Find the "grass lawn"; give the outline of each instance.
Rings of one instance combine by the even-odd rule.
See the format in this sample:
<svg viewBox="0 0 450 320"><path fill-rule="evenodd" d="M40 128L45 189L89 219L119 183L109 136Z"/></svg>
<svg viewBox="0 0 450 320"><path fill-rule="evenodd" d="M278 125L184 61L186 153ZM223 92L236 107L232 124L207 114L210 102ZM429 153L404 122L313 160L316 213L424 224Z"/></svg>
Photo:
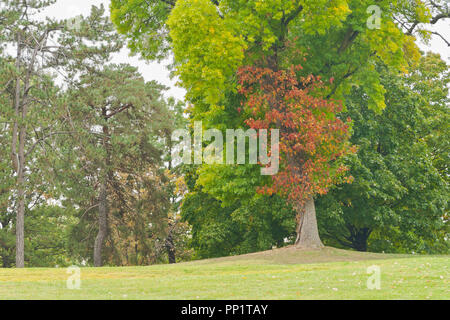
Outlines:
<svg viewBox="0 0 450 320"><path fill-rule="evenodd" d="M123 267L81 268L81 288L77 290L67 289L66 280L70 276L65 268L0 269L0 300L7 299L250 299L450 299L449 271L450 256L417 256L362 253L328 248L316 251L303 251L290 247L253 254L170 265L160 265L144 267ZM381 271L381 290L371 290L367 289L367 268L373 265L379 266Z"/></svg>

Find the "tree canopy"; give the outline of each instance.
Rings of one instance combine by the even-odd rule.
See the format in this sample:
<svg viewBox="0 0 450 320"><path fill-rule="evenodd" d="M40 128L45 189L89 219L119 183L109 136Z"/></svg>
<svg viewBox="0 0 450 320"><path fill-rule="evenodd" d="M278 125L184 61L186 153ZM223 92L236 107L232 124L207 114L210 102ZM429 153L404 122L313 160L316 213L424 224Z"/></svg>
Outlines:
<svg viewBox="0 0 450 320"><path fill-rule="evenodd" d="M42 18L41 13L55 4L56 0L4 1L0 5L0 261L3 267L48 266L77 264L92 265L142 265L245 253L290 245L303 248L323 248L323 244L364 251L437 253L448 252L449 136L449 65L437 54L420 52L418 42L429 42L433 37L448 46L450 41L431 27L450 17L448 0L379 0L168 0L110 0L110 16L104 6L92 7L88 15L69 19ZM147 61L171 60L169 70L186 92L185 102L167 97L165 85L145 79L136 66L111 62L127 46L132 53ZM226 156L227 161L178 163L175 154L188 152L171 139L181 128L186 136L201 130L215 130L199 143L194 136L194 154L213 155L207 138L220 145L220 135L231 138L216 155Z"/></svg>

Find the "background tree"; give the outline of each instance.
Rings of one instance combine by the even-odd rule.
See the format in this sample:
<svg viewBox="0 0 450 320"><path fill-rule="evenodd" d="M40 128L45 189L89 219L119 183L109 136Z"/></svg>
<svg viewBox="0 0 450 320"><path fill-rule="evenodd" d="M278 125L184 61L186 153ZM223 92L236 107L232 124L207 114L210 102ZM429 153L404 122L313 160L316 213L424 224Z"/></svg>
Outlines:
<svg viewBox="0 0 450 320"><path fill-rule="evenodd" d="M110 9L111 7L111 19L116 26L119 33L126 34L128 39L128 46L134 54L140 53L145 59L156 59L160 60L167 57L170 49L168 31L166 24L167 18L175 4L176 0L139 0L135 1L123 0L111 0Z"/></svg>
<svg viewBox="0 0 450 320"><path fill-rule="evenodd" d="M72 131L72 139L65 144L63 165L59 170L64 173L61 183L66 191L65 196L87 212L98 211L98 218L94 226L97 231L93 249L94 265L98 266L102 264L102 257L118 264L137 263L140 255L148 263L150 253L148 242L162 232L162 220L166 217L169 198L163 189L167 179L162 172L163 133L170 121L168 108L162 96L163 87L153 82L146 83L136 69L127 65L106 65L97 69L95 73L82 75L79 84L69 91L66 117L67 131ZM104 255L103 248L104 240L108 241L109 253ZM133 258L131 258L127 248L133 248Z"/></svg>
<svg viewBox="0 0 450 320"><path fill-rule="evenodd" d="M55 263L62 264L69 261L88 262L94 246L96 265L101 264L103 244L107 240L107 252L103 254L109 263L124 264L139 264L163 261L161 254L168 231L172 230L174 242L181 247L184 231L182 222L173 230L168 226L169 194L168 177L164 171L162 156L165 146L164 135L171 130L171 111L162 96L163 87L153 82L146 83L136 69L126 65L108 65L113 54L122 48L123 40L115 31L103 7L92 7L88 17L77 17L77 21L42 21L34 15L55 1L11 2L0 13L1 42L17 49L17 56L10 56L11 50L1 50L1 64L0 119L1 125L2 155L7 145L13 155L24 153L24 157L2 158L0 169L1 220L4 227L0 232L0 253L4 265L11 266L11 251L17 248L18 258L30 265L46 266ZM28 249L47 248L49 244L45 235L47 230L53 230L59 238L54 247L22 254L24 244ZM13 172L16 158L21 161L22 175ZM97 240L83 248L83 244L90 240L93 229L97 232ZM15 226L18 234L16 247L11 242L11 233ZM26 217L30 226L22 229L21 217ZM18 202L19 207L17 220L12 215ZM92 219L93 209L99 212L99 219ZM23 236L23 230L33 234ZM47 207L49 203L55 204L54 208ZM19 198L19 191L25 195Z"/></svg>
<svg viewBox="0 0 450 320"><path fill-rule="evenodd" d="M79 28L71 28L67 21L59 21L52 19L41 20L36 15L56 1L6 1L0 14L3 42L10 50L4 50L5 61L9 62L12 77L7 83L7 92L10 96L11 107L3 106L2 115L9 121L7 125L10 132L10 155L11 167L14 171L16 180L11 192L9 208L16 211L15 225L16 229L16 267L23 267L25 262L24 247L24 230L25 212L35 199L42 199L43 193L50 192L57 199L58 191L52 183L53 163L57 157L57 149L54 137L68 133L60 130L63 125L60 115L64 111L62 90L55 84L56 78L55 74L61 75L64 80L76 77L80 71L92 68L108 51L108 46L112 43L111 38L119 38L104 15L104 7L93 8L89 17L85 20L81 19Z"/></svg>
<svg viewBox="0 0 450 320"><path fill-rule="evenodd" d="M83 261L76 261L69 250L69 237L71 229L77 222L74 208L64 208L60 206L55 206L44 204L26 210L25 241L27 264L31 266L48 267L69 266L75 263L80 263Z"/></svg>
<svg viewBox="0 0 450 320"><path fill-rule="evenodd" d="M25 262L24 247L24 231L25 213L28 202L35 194L33 188L30 189L31 182L36 176L37 167L32 165L37 163L36 155L32 153L40 140L38 136L50 134L55 113L48 111L55 106L57 99L57 89L48 73L49 67L48 61L52 56L49 43L51 35L61 29L61 25L50 19L44 23L36 21L35 14L55 1L35 1L31 2L23 1L6 1L0 13L2 36L4 44L9 44L16 53L5 60L11 64L12 78L8 81L6 89L10 96L11 105L8 107L4 105L1 113L8 121L7 127L11 131L9 138L11 168L14 170L15 184L10 195L12 201L9 206L16 211L15 223L16 229L16 267L24 267ZM41 116L47 112L46 118Z"/></svg>
<svg viewBox="0 0 450 320"><path fill-rule="evenodd" d="M430 253L448 251L448 221L446 217L448 210L448 168L442 165L442 157L448 156L448 87L449 79L448 66L436 54L429 54L421 59L420 64L407 75L399 73L385 66L379 66L379 72L383 75L382 82L387 89L387 106L381 115L368 109L367 97L362 94L361 89L355 88L352 94L347 99L348 112L344 113L354 120L354 132L351 141L359 147L358 154L348 158L350 173L356 178L351 185L339 185L327 195L320 198L318 207L321 235L329 244L351 248L361 251L416 252Z"/></svg>
<svg viewBox="0 0 450 320"><path fill-rule="evenodd" d="M295 239L295 212L287 206L285 200L276 195L269 196L260 194L249 200L236 200L226 205L221 201L202 191L200 186L193 186L193 190L187 195L183 202L182 216L192 227L192 238L191 245L195 250L195 258L208 258L232 255L236 255L266 250L292 243Z"/></svg>
<svg viewBox="0 0 450 320"><path fill-rule="evenodd" d="M11 267L14 263L14 253L15 243L13 225L14 217L14 213L10 207L11 188L13 187L14 183L13 171L9 157L10 149L11 133L10 126L11 122L2 112L0 115L0 154L2 155L0 158L0 242L0 257L3 267ZM12 105L11 96L7 90L12 85L13 73L11 64L0 55L0 110L10 109Z"/></svg>
<svg viewBox="0 0 450 320"><path fill-rule="evenodd" d="M165 132L166 147L164 160L167 164L167 169L166 174L169 179L169 183L167 187L167 191L170 196L170 207L168 213L168 225L167 236L164 241L169 263L176 263L177 259L180 260L190 259L192 253L189 246L189 237L190 227L182 218L180 214L180 207L187 192L187 188L185 180L183 176L183 164L178 164L173 161L172 156L175 146L172 140L172 134L176 129L188 129L188 120L185 116L184 111L184 104L181 102L177 102L173 99L169 99L169 105L172 115L172 123Z"/></svg>

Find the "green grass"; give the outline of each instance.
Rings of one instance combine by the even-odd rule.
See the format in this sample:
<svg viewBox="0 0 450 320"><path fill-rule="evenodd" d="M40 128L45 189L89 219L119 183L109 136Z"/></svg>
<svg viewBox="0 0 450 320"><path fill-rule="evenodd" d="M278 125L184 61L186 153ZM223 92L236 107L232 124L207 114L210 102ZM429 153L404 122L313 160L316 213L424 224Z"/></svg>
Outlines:
<svg viewBox="0 0 450 320"><path fill-rule="evenodd" d="M81 290L69 290L66 286L67 272L66 268L0 269L0 299L246 299L450 299L449 272L449 256L415 256L360 253L329 248L318 251L301 251L291 247L254 254L171 265L162 265L143 267L121 267L81 268ZM366 285L368 277L367 266L378 265L381 270L381 290L369 290Z"/></svg>

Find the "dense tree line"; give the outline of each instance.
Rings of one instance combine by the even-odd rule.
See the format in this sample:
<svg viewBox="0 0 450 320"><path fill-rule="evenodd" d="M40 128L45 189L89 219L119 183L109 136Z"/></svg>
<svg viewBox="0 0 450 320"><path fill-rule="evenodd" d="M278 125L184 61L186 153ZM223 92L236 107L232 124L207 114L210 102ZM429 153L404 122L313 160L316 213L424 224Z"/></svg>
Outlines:
<svg viewBox="0 0 450 320"><path fill-rule="evenodd" d="M169 241L175 253L178 246L184 246L184 224L177 220L174 178L163 161L167 152L167 138L176 125L176 113L180 111L180 105L163 97L165 87L155 82L146 82L134 67L125 64L117 65L110 63L112 55L121 49L124 41L116 32L103 7L93 7L89 16L79 20L75 28L72 21L40 20L35 15L55 1L40 1L26 2L9 1L1 12L2 45L1 137L2 141L1 192L1 219L0 254L3 266L10 267L63 265L75 262L100 266L105 263L118 265L147 264L167 261L167 239L177 235L175 240Z"/></svg>
<svg viewBox="0 0 450 320"><path fill-rule="evenodd" d="M369 240L371 250L439 252L448 251L448 180L439 162L448 157L448 147L444 141L448 133L448 66L438 59L423 59L415 40L428 41L432 33L448 44L444 36L428 30L428 26L450 17L448 4L444 1L400 1L378 2L375 9L371 1L289 1L280 0L254 1L222 0L136 1L112 0L111 5L112 18L119 31L127 36L130 49L148 59L160 59L173 52L175 72L186 91L191 121L203 120L204 129L248 128L257 125L264 128L279 128L290 141L285 147L283 175L269 179L260 175L258 166L244 165L238 166L204 165L188 169L185 174L189 191L182 206L182 215L193 227L193 244L201 257L250 252L290 243L305 247L317 247L322 245L317 233L313 196L318 202L321 218L319 231L326 243L365 251ZM380 128L376 132L389 137L369 137L371 142L388 139L395 141L384 147L403 155L408 154L410 160L397 158L407 168L386 170L370 163L380 156L376 152L361 160L371 177L376 176L383 187L394 183L395 194L377 192L378 184L368 182L366 193L358 193L359 207L352 207L351 200L334 202L335 209L329 209L335 192L344 198L344 188L356 188L361 180L352 161L365 156L364 146L357 133L372 123ZM338 157L326 152L332 150L314 142L314 133L327 140L332 133L319 118L324 114L344 121L350 117L352 138L333 142L337 150L348 143L359 150L352 156L337 152ZM308 139L303 139L301 125L313 120L305 116L312 103L303 96L308 93L323 100L320 104L336 102L343 104L343 111L315 111L316 130L307 130ZM416 112L434 133L402 134L403 126L412 130L401 104ZM366 224L349 225L351 232L330 219L329 214L343 220L349 206L357 219L367 220ZM392 107L403 121L396 120L385 133L381 129L386 125L383 117L392 118ZM280 79L285 79L294 68L292 80L300 85L289 90ZM422 87L424 82L437 90L425 92L414 92L413 86ZM434 64L444 67L432 77L426 74ZM380 215L386 218L397 216L395 224L381 223ZM348 171L343 180L334 180L336 170ZM329 230L334 237L347 237L343 244L326 236ZM423 245L425 233L432 238L433 246ZM388 80L394 76L403 86L394 86ZM417 187L429 191L416 198ZM352 110L366 113L362 121ZM405 145L414 146L419 149L400 150ZM250 70L243 82L241 70ZM406 90L409 94L398 97L400 90ZM253 85L253 96L249 95L249 83ZM410 101L418 98L422 101L413 105ZM297 122L287 121L293 114ZM424 134L426 141L416 142ZM371 225L371 216L378 216ZM441 146L431 145L439 140ZM434 113L433 107L442 106ZM415 182L424 178L426 183ZM433 111L424 113L421 108ZM423 163L420 154L426 155ZM341 130L334 126L334 133Z"/></svg>
<svg viewBox="0 0 450 320"><path fill-rule="evenodd" d="M76 264L101 265L142 265L245 253L293 244L302 248L321 248L323 244L364 251L440 253L449 251L448 197L449 129L449 67L437 54L419 52L415 40L427 41L433 33L426 26L450 17L447 1L378 1L379 16L367 9L373 2L357 0L320 1L266 0L177 0L111 0L111 22L104 7L92 7L90 15L73 20L40 19L37 14L56 1L4 1L0 11L0 255L2 267L47 266ZM192 127L194 121L202 121L204 129L280 129L280 171L274 176L261 175L261 165L176 164L171 160L173 130ZM149 61L173 57L172 71L187 92L186 105L164 97L165 87L153 81L147 82L132 65L111 63L111 58L125 46Z"/></svg>
<svg viewBox="0 0 450 320"><path fill-rule="evenodd" d="M435 54L426 54L407 76L393 72L386 66L379 66L382 77L381 81L387 89L386 96L387 106L381 114L377 114L367 108L367 98L356 88L347 98L347 110L344 115L351 117L354 123L352 141L359 148L358 153L348 159L348 164L354 179L353 184L339 185L319 200L319 219L322 236L331 245L363 251L408 252L425 253L448 252L448 242L448 168L440 161L448 155L448 126L449 120L448 99L449 67Z"/></svg>

